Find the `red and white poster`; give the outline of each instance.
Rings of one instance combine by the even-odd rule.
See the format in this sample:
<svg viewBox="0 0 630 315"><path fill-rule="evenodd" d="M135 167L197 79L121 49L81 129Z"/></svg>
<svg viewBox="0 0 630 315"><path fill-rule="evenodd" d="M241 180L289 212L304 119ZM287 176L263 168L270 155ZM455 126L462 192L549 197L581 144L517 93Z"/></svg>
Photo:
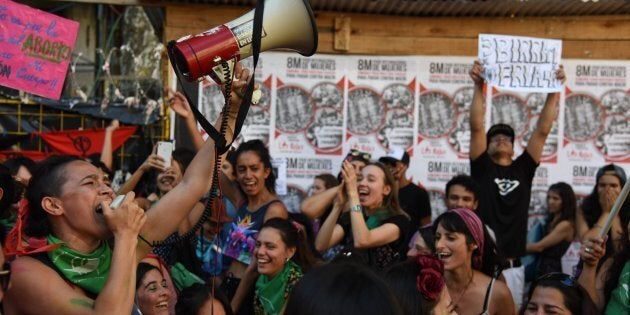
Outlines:
<svg viewBox="0 0 630 315"><path fill-rule="evenodd" d="M240 143L255 139L262 140L265 144L269 144L271 130L271 100L272 80L269 63L267 56L260 56L255 74L255 79L261 92L261 97L257 104L250 105L249 111L240 133L234 144L236 147ZM220 87L216 82L205 78L199 85L198 106L199 110L210 123L214 124L225 104L225 99ZM240 61L244 68L253 69L253 60L251 57ZM198 125L199 130L207 137L201 126Z"/></svg>
<svg viewBox="0 0 630 315"><path fill-rule="evenodd" d="M417 63L414 58L401 57L349 56L348 76L347 111L346 127L347 131L345 151L352 149L371 154L374 161L384 155L389 147L398 147L405 148L411 156L415 137L415 127L414 122Z"/></svg>
<svg viewBox="0 0 630 315"><path fill-rule="evenodd" d="M432 211L432 216L436 217L447 209L444 204L444 189L446 182L455 175L463 173L469 173L469 165L468 158L470 135L469 113L473 92L473 84L468 74L472 66L474 58L470 57L423 57L418 59L418 104L416 112L416 124L417 142L415 143L408 176L413 177L413 181L425 187L428 191L431 199Z"/></svg>
<svg viewBox="0 0 630 315"><path fill-rule="evenodd" d="M434 218L445 210L443 198L445 184L454 174L470 174L468 154L470 141L469 110L474 87L468 73L475 57L415 56L394 57L319 55L307 58L297 54L264 52L255 77L263 90L263 99L251 109L239 140L261 139L269 145L271 156L286 162L286 195L282 197L292 211L298 211L301 200L306 196L315 176L322 173L338 174L342 160L351 148L370 153L373 161L383 156L389 146L405 147L411 157L407 177L430 191ZM563 60L567 80L562 91L558 114L544 147L540 165L534 178L530 210L534 218L546 212L546 192L549 185L561 181L571 184L579 195L586 195L592 190L597 169L607 163L617 163L630 173L630 128L628 122L630 113L629 80L630 61ZM515 156L524 151L546 100L546 93L503 90L486 88L486 128L497 121L512 125L516 131ZM207 104L218 104L220 98L216 100Z"/></svg>
<svg viewBox="0 0 630 315"><path fill-rule="evenodd" d="M299 202L306 196L315 176L324 173L337 174L344 154L343 148L345 131L344 124L344 96L346 92L346 59L327 55L316 55L309 57L288 53L275 53L271 55L274 77L273 108L272 113L274 130L270 147L274 157L285 158L287 166L287 194L283 199L291 211L299 211Z"/></svg>
<svg viewBox="0 0 630 315"><path fill-rule="evenodd" d="M571 60L566 62L565 68L568 80L565 88L566 94L562 114L564 121L563 130L564 134L563 149L561 154L562 166L565 181L573 186L575 191L584 195L590 193L595 183L595 173L599 167L611 163L619 164L629 171L630 155L630 82L628 78L630 70L630 62L619 61Z"/></svg>

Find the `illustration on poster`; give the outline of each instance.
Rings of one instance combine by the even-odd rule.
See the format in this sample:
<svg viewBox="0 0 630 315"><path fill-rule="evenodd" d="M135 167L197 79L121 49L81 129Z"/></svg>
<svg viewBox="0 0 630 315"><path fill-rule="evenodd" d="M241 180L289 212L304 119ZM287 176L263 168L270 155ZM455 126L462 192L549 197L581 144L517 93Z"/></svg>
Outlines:
<svg viewBox="0 0 630 315"><path fill-rule="evenodd" d="M459 89L453 93L453 102L457 105L457 109L459 113L460 112L468 111L472 102L473 91L474 91L473 87L464 87Z"/></svg>
<svg viewBox="0 0 630 315"><path fill-rule="evenodd" d="M524 101L519 97L515 95L506 93L500 93L493 96L492 100L491 119L492 123L503 123L512 126L515 132L517 137L520 137L526 130L529 119L529 111Z"/></svg>
<svg viewBox="0 0 630 315"><path fill-rule="evenodd" d="M278 87L277 93L277 100L276 123L278 129L290 133L297 132L306 128L311 123L313 112L312 106L308 92L301 88L296 86L287 86Z"/></svg>
<svg viewBox="0 0 630 315"><path fill-rule="evenodd" d="M440 137L450 132L454 127L456 116L456 106L452 101L449 96L444 93L436 91L427 91L420 95L418 119L418 132L425 137L432 138Z"/></svg>
<svg viewBox="0 0 630 315"><path fill-rule="evenodd" d="M413 111L413 102L414 100L413 95L413 91L408 86L401 84L392 84L384 89L383 94L383 99L388 109L399 108L409 112Z"/></svg>
<svg viewBox="0 0 630 315"><path fill-rule="evenodd" d="M326 82L315 85L312 90L311 95L316 107L334 107L340 109L343 104L343 99L342 94L339 88L335 84Z"/></svg>
<svg viewBox="0 0 630 315"><path fill-rule="evenodd" d="M592 139L599 133L603 126L603 116L602 109L594 98L585 94L574 93L566 97L565 102L565 118L564 133L567 138L574 141L583 141Z"/></svg>
<svg viewBox="0 0 630 315"><path fill-rule="evenodd" d="M380 127L384 119L382 101L379 95L370 89L366 88L356 88L348 92L348 130L355 134L367 134L375 131Z"/></svg>

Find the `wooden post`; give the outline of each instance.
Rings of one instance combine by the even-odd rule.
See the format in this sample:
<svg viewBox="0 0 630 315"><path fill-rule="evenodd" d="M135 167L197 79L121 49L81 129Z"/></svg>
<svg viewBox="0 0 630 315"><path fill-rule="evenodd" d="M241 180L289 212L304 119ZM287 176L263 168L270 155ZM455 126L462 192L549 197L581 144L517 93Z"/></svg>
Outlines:
<svg viewBox="0 0 630 315"><path fill-rule="evenodd" d="M334 23L334 50L342 51L346 52L350 50L350 45L351 23L351 18L343 16L341 17L336 17Z"/></svg>

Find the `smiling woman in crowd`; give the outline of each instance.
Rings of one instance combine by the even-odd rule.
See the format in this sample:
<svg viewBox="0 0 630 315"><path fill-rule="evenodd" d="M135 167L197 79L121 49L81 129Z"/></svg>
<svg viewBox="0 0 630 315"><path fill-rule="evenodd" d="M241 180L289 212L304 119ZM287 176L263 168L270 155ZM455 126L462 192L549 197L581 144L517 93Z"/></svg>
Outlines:
<svg viewBox="0 0 630 315"><path fill-rule="evenodd" d="M461 315L474 314L515 314L515 308L510 291L504 283L482 272L484 265L484 257L493 254L484 247L486 237L482 222L474 212L467 209L454 209L444 213L437 218L434 223L435 241L435 247L436 253L444 265L446 285L452 299L450 305L454 311Z"/></svg>
<svg viewBox="0 0 630 315"><path fill-rule="evenodd" d="M280 314L291 291L296 282L302 277L303 273L309 270L317 260L306 242L306 232L302 226L288 219L273 218L265 222L256 240L256 246L253 259L239 285L231 304L236 313L245 301L247 293L254 286L255 295L253 300L255 314Z"/></svg>
<svg viewBox="0 0 630 315"><path fill-rule="evenodd" d="M378 162L371 163L364 167L357 181L357 172L350 162L344 160L342 170L344 189L336 199L331 213L324 222L316 238L316 247L319 251L336 245L343 241L350 248L346 248L347 254L357 259L361 262L378 270L383 270L395 263L402 261L406 258L408 236L410 232L410 222L408 216L399 208L396 184L392 175L386 166ZM340 215L346 205L346 199L350 207L350 222L337 223Z"/></svg>
<svg viewBox="0 0 630 315"><path fill-rule="evenodd" d="M136 303L142 315L169 315L169 302L171 293L164 278L158 268L147 263L140 263L137 268L136 283Z"/></svg>

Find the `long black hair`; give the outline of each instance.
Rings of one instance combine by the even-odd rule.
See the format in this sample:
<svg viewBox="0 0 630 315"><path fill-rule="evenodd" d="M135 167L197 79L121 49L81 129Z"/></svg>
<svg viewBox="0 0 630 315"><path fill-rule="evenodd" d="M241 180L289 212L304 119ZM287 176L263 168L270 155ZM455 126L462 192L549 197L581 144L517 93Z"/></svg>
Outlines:
<svg viewBox="0 0 630 315"><path fill-rule="evenodd" d="M198 314L199 310L208 300L213 298L222 305L227 315L234 315L227 297L221 290L216 287L212 290L212 288L199 283L196 283L182 290L178 295L177 303L175 307L176 315L187 315Z"/></svg>
<svg viewBox="0 0 630 315"><path fill-rule="evenodd" d="M286 305L285 315L331 315L335 314L358 315L402 315L403 313L394 295L385 282L373 271L364 265L355 263L341 262L321 266L314 269L304 275L299 282L295 285Z"/></svg>
<svg viewBox="0 0 630 315"><path fill-rule="evenodd" d="M548 188L548 192L552 191L556 193L560 196L561 202L560 221L567 220L571 222L574 222L575 215L577 211L577 203L575 194L571 186L564 182L560 182L553 184Z"/></svg>
<svg viewBox="0 0 630 315"><path fill-rule="evenodd" d="M266 221L261 227L261 231L268 228L272 228L278 231L282 240L288 248L296 248L296 251L293 257L293 261L300 266L303 272L307 272L309 270L318 262L317 255L312 251L312 247L308 245L307 233L304 227L289 219L273 218Z"/></svg>
<svg viewBox="0 0 630 315"><path fill-rule="evenodd" d="M275 194L276 175L273 169L271 162L271 157L269 151L262 141L258 139L254 139L240 144L235 154L235 161L238 162L238 158L245 152L252 152L256 154L260 159L263 164L264 168L269 169L270 173L265 180L265 186L269 192ZM238 167L236 162L233 166L238 174Z"/></svg>

